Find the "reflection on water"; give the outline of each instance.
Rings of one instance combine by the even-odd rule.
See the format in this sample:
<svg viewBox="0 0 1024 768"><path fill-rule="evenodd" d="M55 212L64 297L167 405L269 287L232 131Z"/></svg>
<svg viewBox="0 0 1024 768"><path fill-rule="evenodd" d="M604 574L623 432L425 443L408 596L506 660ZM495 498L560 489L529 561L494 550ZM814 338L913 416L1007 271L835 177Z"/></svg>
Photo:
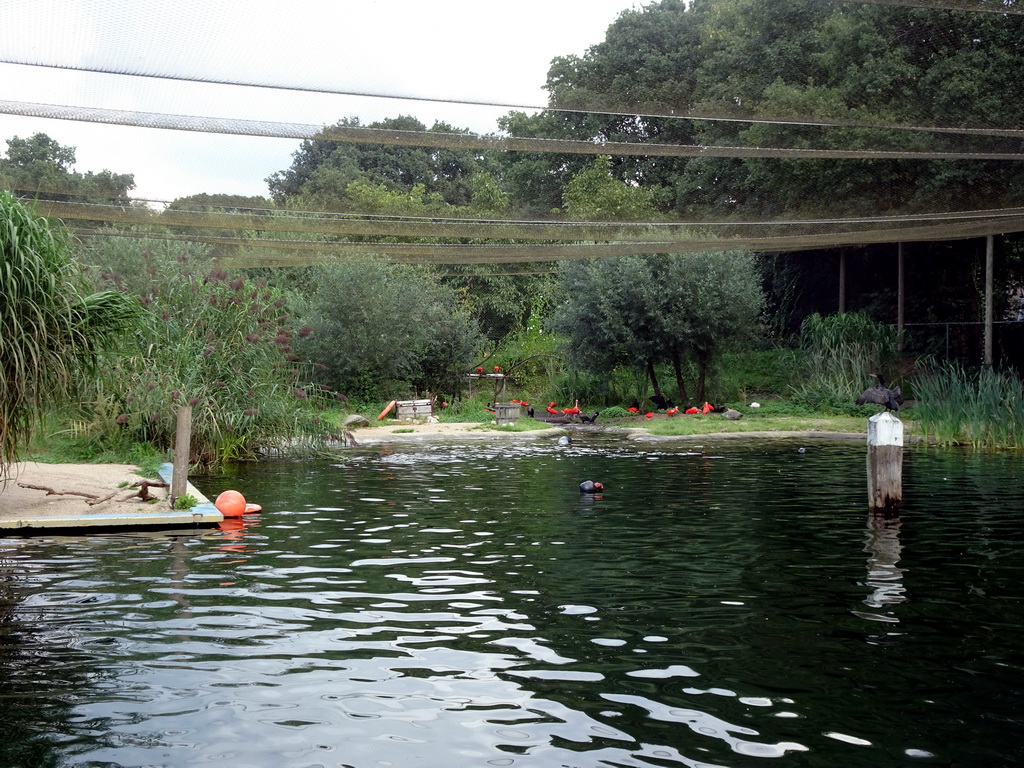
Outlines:
<svg viewBox="0 0 1024 768"><path fill-rule="evenodd" d="M197 481L208 496L236 487L265 511L208 531L2 540L0 563L3 610L0 682L5 725L0 765L151 766L743 766L767 757L789 766L1014 765L1023 757L1021 654L1024 506L1015 457L912 449L906 455L904 514L897 520L866 515L863 445L852 442L789 443L682 445L582 436L564 449L551 440L393 446L360 450L344 463L278 463L241 468L235 476ZM600 497L578 494L578 483L587 478L605 482Z"/></svg>
<svg viewBox="0 0 1024 768"><path fill-rule="evenodd" d="M865 550L870 554L866 584L874 590L863 602L875 610L907 600L903 583L903 569L897 567L902 549L899 537L901 522L900 518L871 511L868 516L867 543ZM855 612L861 617L894 623L900 622L892 610L884 613Z"/></svg>

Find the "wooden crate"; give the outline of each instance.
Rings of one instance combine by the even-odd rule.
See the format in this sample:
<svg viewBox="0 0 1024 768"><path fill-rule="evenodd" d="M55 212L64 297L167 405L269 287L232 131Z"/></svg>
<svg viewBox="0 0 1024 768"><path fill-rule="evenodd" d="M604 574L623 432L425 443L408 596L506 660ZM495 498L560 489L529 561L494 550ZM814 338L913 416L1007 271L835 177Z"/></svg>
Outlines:
<svg viewBox="0 0 1024 768"><path fill-rule="evenodd" d="M426 418L432 416L432 406L430 400L425 399L419 400L396 401L396 418L400 420L422 418Z"/></svg>
<svg viewBox="0 0 1024 768"><path fill-rule="evenodd" d="M513 424L521 417L521 406L517 403L495 403L496 421L497 425Z"/></svg>

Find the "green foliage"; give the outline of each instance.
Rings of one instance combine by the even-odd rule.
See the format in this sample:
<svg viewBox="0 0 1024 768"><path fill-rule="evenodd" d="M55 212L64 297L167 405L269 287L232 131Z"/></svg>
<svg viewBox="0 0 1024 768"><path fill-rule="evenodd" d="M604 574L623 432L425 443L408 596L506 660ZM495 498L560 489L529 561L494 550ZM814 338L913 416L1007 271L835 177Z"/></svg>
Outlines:
<svg viewBox="0 0 1024 768"><path fill-rule="evenodd" d="M792 386L792 395L796 401L809 407L839 413L865 413L872 410L865 406L857 406L853 403L859 395L872 382L868 374L888 371L895 362L897 351L897 335L893 327L873 321L865 313L838 313L830 316L811 315L803 322L803 344L805 352L801 374ZM891 386L895 381L889 380Z"/></svg>
<svg viewBox="0 0 1024 768"><path fill-rule="evenodd" d="M411 195L427 205L465 206L471 200L474 175L487 169L471 151L445 148L435 149L368 143L352 143L332 141L328 138L332 132L363 129L357 119L346 119L324 130L322 138L306 140L294 154L293 166L266 179L272 195L279 204L301 195L329 208L340 210L358 209L359 202L393 203L398 199L381 196L388 191L409 193L419 184L419 190ZM414 117L401 116L370 124L367 128L445 134L466 133L444 123L437 123L429 129ZM488 199L492 205L499 199L489 192Z"/></svg>
<svg viewBox="0 0 1024 768"><path fill-rule="evenodd" d="M97 442L115 445L126 442L148 442L163 451L171 446L175 432L178 406L192 406L191 462L211 466L255 457L264 447L285 445L316 447L325 435L326 425L319 414L337 396L326 388L312 383L312 366L300 364L292 346L297 339L309 335L311 328L297 328L282 292L261 281L210 269L194 252L175 251L173 244L141 240L132 265L129 248L102 241L94 244L88 254L102 280L137 295L152 321L138 326L132 345L101 371L85 421Z"/></svg>
<svg viewBox="0 0 1024 768"><path fill-rule="evenodd" d="M694 397L703 399L705 375L713 359L730 346L759 336L763 300L756 263L751 255L740 251L714 254L672 254L614 258L563 265L562 284L564 299L551 320L551 328L568 339L567 350L573 366L594 373L606 373L618 366L644 367L661 363L671 364L677 373L678 400L685 403L689 398L683 378L683 360L692 359L698 370Z"/></svg>
<svg viewBox="0 0 1024 768"><path fill-rule="evenodd" d="M715 401L748 403L754 400L763 401L771 397L788 396L791 392L794 367L799 368L804 352L778 348L763 349L745 349L725 352L719 359L719 365L711 387Z"/></svg>
<svg viewBox="0 0 1024 768"><path fill-rule="evenodd" d="M82 174L72 170L76 160L75 148L64 146L43 133L37 133L26 139L15 137L7 140L7 158L0 158L0 186L24 194L44 193L46 199L114 202L124 205L130 205L129 192L135 187L133 174L115 174L107 170L97 173L89 172Z"/></svg>
<svg viewBox="0 0 1024 768"><path fill-rule="evenodd" d="M197 505L198 501L196 497L190 494L185 493L178 496L174 501L174 508L177 510L188 510Z"/></svg>
<svg viewBox="0 0 1024 768"><path fill-rule="evenodd" d="M936 364L915 378L915 414L920 421L926 437L944 445L968 445L978 448L1024 448L1024 383L1015 372L1000 372L984 366L971 371L958 364Z"/></svg>
<svg viewBox="0 0 1024 768"><path fill-rule="evenodd" d="M303 319L313 332L296 346L301 354L320 368L322 379L337 389L361 398L389 398L427 392L459 392L463 376L480 350L481 339L471 316L459 303L456 294L413 267L373 263L346 264L338 263L312 267L307 276L308 293L303 302Z"/></svg>
<svg viewBox="0 0 1024 768"><path fill-rule="evenodd" d="M600 156L589 166L571 178L563 191L563 206L572 219L598 221L604 220L633 221L649 220L655 216L653 191L648 188L628 184L612 176L611 169L611 159L607 156Z"/></svg>
<svg viewBox="0 0 1024 768"><path fill-rule="evenodd" d="M608 406L600 410L600 419L603 421L626 418L632 418L636 415L621 406Z"/></svg>
<svg viewBox="0 0 1024 768"><path fill-rule="evenodd" d="M81 395L104 352L114 346L140 317L139 305L115 292L90 293L80 267L72 256L63 233L32 213L8 192L0 190L0 474L5 474L8 463L17 461L18 452L32 436L34 426L47 409L75 401Z"/></svg>

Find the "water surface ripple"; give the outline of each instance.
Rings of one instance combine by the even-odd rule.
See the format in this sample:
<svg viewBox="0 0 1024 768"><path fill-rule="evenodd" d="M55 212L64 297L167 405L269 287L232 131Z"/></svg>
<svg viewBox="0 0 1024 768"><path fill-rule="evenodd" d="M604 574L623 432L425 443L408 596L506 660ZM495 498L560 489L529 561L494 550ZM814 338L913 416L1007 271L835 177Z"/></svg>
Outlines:
<svg viewBox="0 0 1024 768"><path fill-rule="evenodd" d="M241 468L229 476L194 480L211 497L231 486L263 506L264 513L218 530L0 539L4 614L0 680L5 734L0 766L439 766L751 766L768 757L785 766L1019 765L1024 757L1024 698L1020 634L1024 618L1024 501L1016 456L910 448L905 459L905 511L899 520L874 520L867 514L863 447L859 442L645 443L583 433L566 449L552 440L390 445L363 449L341 462L278 462ZM602 480L608 490L598 497L577 493L581 479Z"/></svg>

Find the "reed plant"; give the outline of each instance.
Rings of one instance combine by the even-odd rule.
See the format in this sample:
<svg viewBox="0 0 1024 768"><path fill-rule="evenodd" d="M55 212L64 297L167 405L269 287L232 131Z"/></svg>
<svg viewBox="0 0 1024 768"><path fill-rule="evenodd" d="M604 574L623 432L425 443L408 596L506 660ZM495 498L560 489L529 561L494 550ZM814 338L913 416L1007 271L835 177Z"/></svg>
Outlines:
<svg viewBox="0 0 1024 768"><path fill-rule="evenodd" d="M915 379L916 411L925 438L943 445L969 445L976 448L1024 448L1024 383L1015 371L998 371L986 366L971 370L957 363L932 364Z"/></svg>
<svg viewBox="0 0 1024 768"><path fill-rule="evenodd" d="M898 336L894 328L871 320L865 313L841 313L825 316L815 313L804 320L801 337L804 354L799 376L792 384L792 393L795 401L808 407L829 412L852 414L856 412L855 400L870 381L869 374L886 370L896 361Z"/></svg>

